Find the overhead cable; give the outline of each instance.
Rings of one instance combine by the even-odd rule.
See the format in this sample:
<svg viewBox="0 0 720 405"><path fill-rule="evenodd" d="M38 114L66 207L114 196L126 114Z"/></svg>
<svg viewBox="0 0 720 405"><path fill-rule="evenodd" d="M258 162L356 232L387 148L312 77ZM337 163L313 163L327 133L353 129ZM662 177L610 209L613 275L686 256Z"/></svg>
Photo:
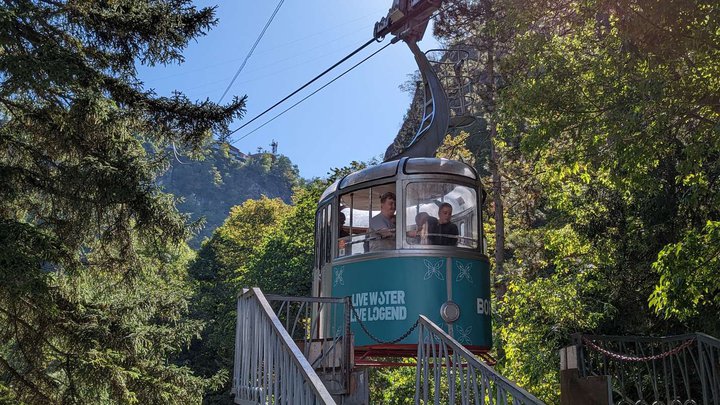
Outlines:
<svg viewBox="0 0 720 405"><path fill-rule="evenodd" d="M249 121L238 128L230 132L228 136L234 133L247 126L273 109L288 99L304 89L308 86L313 83L326 74L359 52L363 49L371 44L377 40L373 37L364 44L337 62L293 92L276 103Z"/></svg>
<svg viewBox="0 0 720 405"><path fill-rule="evenodd" d="M231 81L218 101L219 104L228 92L239 75L243 69L265 33L267 29L277 14L280 8L285 0L280 0L274 11L266 23L264 27L253 45L235 74Z"/></svg>
<svg viewBox="0 0 720 405"><path fill-rule="evenodd" d="M357 67L375 55L394 43L394 41L387 44L351 67L338 76L321 87L317 89L291 106L286 109L258 127L249 132L236 140L229 142L232 143L242 140L251 134L257 131L277 118L281 116L304 101L320 91Z"/></svg>
<svg viewBox="0 0 720 405"><path fill-rule="evenodd" d="M373 38L334 64L293 92L274 104L270 107L244 124L228 133L227 137L244 128L296 94L301 91L320 78L353 56L372 43L378 41L382 41L382 39ZM247 134L230 143L233 143L245 138L250 134L261 128L270 122L291 109L339 78L391 44L398 42L401 38L399 36L394 38L391 42L379 50L372 54L325 85L274 117L269 121ZM455 5L451 4L442 9L438 10L432 15L427 20L436 18L439 14L448 10Z"/></svg>

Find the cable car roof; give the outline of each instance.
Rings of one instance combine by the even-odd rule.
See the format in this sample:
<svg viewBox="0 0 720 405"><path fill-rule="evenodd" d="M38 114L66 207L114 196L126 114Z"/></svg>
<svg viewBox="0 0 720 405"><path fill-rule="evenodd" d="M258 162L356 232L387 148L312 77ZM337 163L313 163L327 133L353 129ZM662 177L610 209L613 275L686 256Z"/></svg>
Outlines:
<svg viewBox="0 0 720 405"><path fill-rule="evenodd" d="M397 175L399 167L404 164L404 173L409 174L446 174L466 177L474 180L477 179L477 174L472 167L464 163L458 161L441 158L403 158L403 159L386 162L352 173L336 181L324 191L319 201L323 201L337 190L347 188L354 185L380 179L393 177Z"/></svg>

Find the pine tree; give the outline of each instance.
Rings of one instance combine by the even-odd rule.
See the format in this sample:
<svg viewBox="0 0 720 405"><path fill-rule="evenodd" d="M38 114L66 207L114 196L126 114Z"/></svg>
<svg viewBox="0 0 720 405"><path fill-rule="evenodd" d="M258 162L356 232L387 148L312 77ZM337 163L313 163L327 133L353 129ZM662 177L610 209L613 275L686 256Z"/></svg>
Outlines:
<svg viewBox="0 0 720 405"><path fill-rule="evenodd" d="M225 134L230 120L243 114L244 98L220 107L208 101L192 102L179 93L163 98L143 89L136 75L136 62L150 65L182 62L181 51L189 41L204 34L215 22L213 8L196 9L186 0L53 1L7 0L0 9L0 227L0 398L5 401L28 403L197 403L207 382L168 360L200 332L200 324L185 319L189 291L184 267L190 256L182 241L189 235L185 218L176 213L173 197L161 193L153 181L166 165L164 151L173 143L190 150L199 150L213 134Z"/></svg>

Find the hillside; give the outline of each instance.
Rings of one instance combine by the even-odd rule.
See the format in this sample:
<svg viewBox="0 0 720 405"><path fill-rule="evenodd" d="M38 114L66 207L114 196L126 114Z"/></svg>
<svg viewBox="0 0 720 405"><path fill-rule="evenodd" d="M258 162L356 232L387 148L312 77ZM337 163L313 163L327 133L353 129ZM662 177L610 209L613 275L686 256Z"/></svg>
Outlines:
<svg viewBox="0 0 720 405"><path fill-rule="evenodd" d="M205 224L188 243L194 248L198 248L205 237L209 237L212 233L227 217L231 207L242 203L248 199L256 199L264 195L270 198L278 197L289 204L293 186L298 182L298 168L284 155L274 155L264 150L252 155L245 155L225 146L213 148L209 153L199 160L184 159L180 162L173 160L170 169L157 181L164 187L164 191L172 194L181 199L178 208L180 212L191 215L192 221L205 217Z"/></svg>

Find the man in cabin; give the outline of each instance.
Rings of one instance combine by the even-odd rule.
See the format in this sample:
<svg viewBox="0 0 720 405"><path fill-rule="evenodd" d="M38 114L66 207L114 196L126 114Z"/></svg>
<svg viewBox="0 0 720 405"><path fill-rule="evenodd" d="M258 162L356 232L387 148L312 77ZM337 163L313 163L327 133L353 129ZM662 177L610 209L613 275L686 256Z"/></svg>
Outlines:
<svg viewBox="0 0 720 405"><path fill-rule="evenodd" d="M372 217L369 224L370 232L370 251L387 250L395 248L395 224L392 219L396 209L396 198L394 192L385 192L380 197L381 204L380 213Z"/></svg>
<svg viewBox="0 0 720 405"><path fill-rule="evenodd" d="M434 244L441 245L456 246L458 243L458 238L459 232L457 227L454 223L450 222L452 215L452 205L444 201L439 207L438 216L438 234L431 243Z"/></svg>

